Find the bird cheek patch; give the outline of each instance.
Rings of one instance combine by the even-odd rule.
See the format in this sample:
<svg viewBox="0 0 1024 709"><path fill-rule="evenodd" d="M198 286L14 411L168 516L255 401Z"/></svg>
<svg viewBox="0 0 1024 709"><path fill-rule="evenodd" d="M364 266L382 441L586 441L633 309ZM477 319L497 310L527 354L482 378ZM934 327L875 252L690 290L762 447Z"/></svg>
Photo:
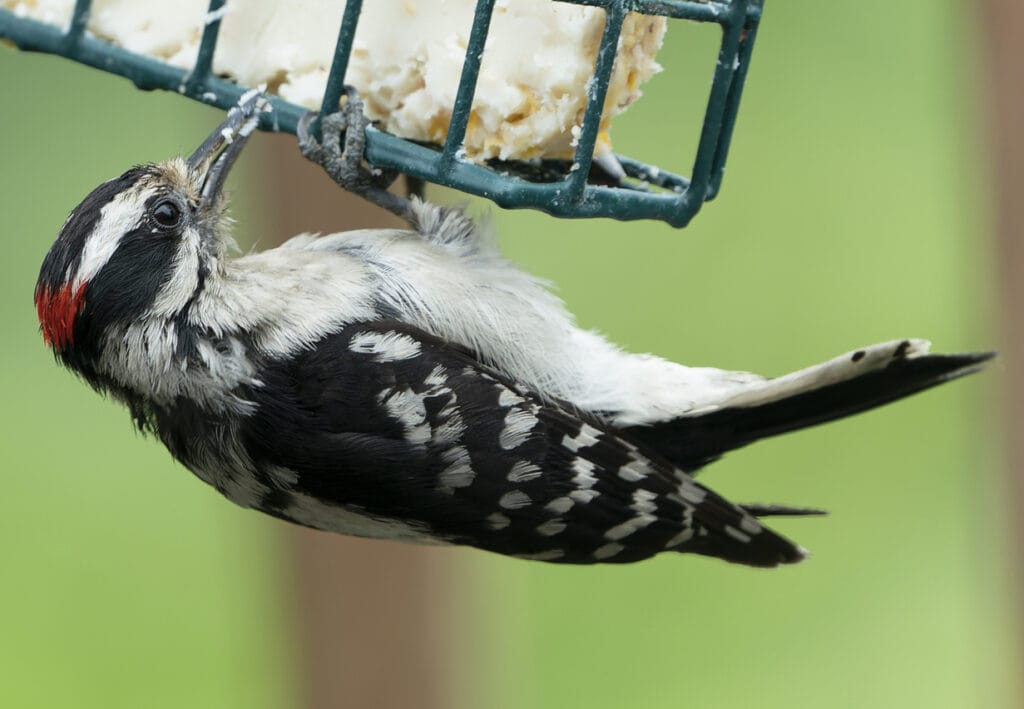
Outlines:
<svg viewBox="0 0 1024 709"><path fill-rule="evenodd" d="M56 290L46 287L38 291L35 298L38 316L42 329L44 342L56 351L62 350L73 343L74 326L75 320L83 306L86 282L76 287L69 283Z"/></svg>

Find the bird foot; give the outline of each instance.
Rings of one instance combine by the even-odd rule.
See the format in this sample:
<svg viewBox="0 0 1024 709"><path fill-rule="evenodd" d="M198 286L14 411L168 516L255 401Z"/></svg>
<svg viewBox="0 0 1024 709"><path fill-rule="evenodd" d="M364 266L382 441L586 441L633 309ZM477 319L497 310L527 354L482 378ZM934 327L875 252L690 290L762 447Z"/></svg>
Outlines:
<svg viewBox="0 0 1024 709"><path fill-rule="evenodd" d="M339 111L322 117L314 112L305 113L299 121L297 132L301 154L308 159L320 165L339 186L391 212L409 223L413 219L409 200L386 191L400 173L392 169L376 169L364 164L366 130L370 123L363 110L363 103L354 88L346 87L346 99ZM313 135L312 125L319 116L322 142Z"/></svg>

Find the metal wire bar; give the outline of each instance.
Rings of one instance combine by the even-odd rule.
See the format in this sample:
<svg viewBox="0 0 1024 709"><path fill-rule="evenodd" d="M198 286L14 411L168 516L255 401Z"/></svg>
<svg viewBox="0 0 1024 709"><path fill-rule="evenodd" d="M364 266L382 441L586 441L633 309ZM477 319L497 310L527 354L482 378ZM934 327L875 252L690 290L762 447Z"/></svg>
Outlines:
<svg viewBox="0 0 1024 709"><path fill-rule="evenodd" d="M723 38L716 66L701 136L693 168L691 184L688 191L695 191L701 201L708 199L709 188L712 177L712 167L717 153L723 147L720 140L725 121L729 95L737 67L735 59L738 55L739 44L743 27L742 15L737 17L737 12L744 3L740 2L726 11L729 15L729 21L724 24Z"/></svg>
<svg viewBox="0 0 1024 709"><path fill-rule="evenodd" d="M346 73L359 18L361 14L362 0L347 0L337 40L333 59L321 105L320 114L322 116L336 111L345 88L344 79ZM312 127L314 135L319 138L319 118Z"/></svg>
<svg viewBox="0 0 1024 709"><path fill-rule="evenodd" d="M91 0L76 0L68 30L65 36L65 41L68 46L72 47L76 45L84 34L86 27L91 7Z"/></svg>
<svg viewBox="0 0 1024 709"><path fill-rule="evenodd" d="M712 181L707 193L707 200L713 199L719 191L724 173L724 165L738 113L740 99L748 70L757 28L757 21L752 21L748 18L743 18L743 25L738 46L735 71L731 79L722 122L722 127L711 170Z"/></svg>
<svg viewBox="0 0 1024 709"><path fill-rule="evenodd" d="M184 92L189 95L202 94L205 90L205 84L211 74L213 56L218 38L221 21L221 12L226 0L211 0L202 35L195 65L183 80Z"/></svg>
<svg viewBox="0 0 1024 709"><path fill-rule="evenodd" d="M578 202L582 196L586 186L597 138L612 70L617 53L618 42L626 13L623 1L611 2L605 7L606 15L605 24L595 63L594 74L588 85L586 110L580 131L567 187L558 197L566 198L571 202Z"/></svg>
<svg viewBox="0 0 1024 709"><path fill-rule="evenodd" d="M452 114L439 166L442 174L447 173L462 148L472 109L472 104L494 6L494 0L478 0L475 11L473 23L465 54L465 59L455 100L453 105Z"/></svg>
<svg viewBox="0 0 1024 709"><path fill-rule="evenodd" d="M399 170L414 177L492 199L501 206L511 208L532 207L563 217L609 217L619 219L659 219L678 227L686 225L706 200L713 198L719 189L764 0L552 0L602 8L607 18L592 77L587 87L587 104L572 161L546 161L540 166L522 163L473 164L459 159L468 123L495 0L478 0L462 73L444 146L422 145L370 128L366 140L366 159L375 166ZM622 23L629 11L720 25L722 38L695 159L689 178L622 156L617 156L629 179L615 188L587 183ZM0 11L0 38L7 38L23 49L57 54L130 79L141 89L168 89L226 110L249 88L212 75L212 64L217 44L223 0L211 0L195 66L189 72L116 47L86 33L91 0L77 0L67 30ZM344 81L363 1L347 0L321 108L322 115L336 110L345 88ZM273 96L274 111L261 117L261 129L294 132L304 109Z"/></svg>

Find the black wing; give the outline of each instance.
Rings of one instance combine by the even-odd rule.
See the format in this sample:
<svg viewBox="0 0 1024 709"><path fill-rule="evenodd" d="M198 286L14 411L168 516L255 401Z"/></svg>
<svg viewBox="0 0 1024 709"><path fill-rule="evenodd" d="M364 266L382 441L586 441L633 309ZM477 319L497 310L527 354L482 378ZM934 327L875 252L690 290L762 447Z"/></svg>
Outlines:
<svg viewBox="0 0 1024 709"><path fill-rule="evenodd" d="M697 552L747 564L769 566L803 559L802 549L763 527L752 516L697 483L669 463L580 412L529 394L461 349L407 325L395 322L354 323L295 357L268 364L262 386L249 395L259 408L242 425L243 441L263 479L275 486L260 506L268 512L302 524L353 533L367 533L348 526L353 513L386 526L394 522L433 538L515 556L570 563L635 561L665 550ZM311 499L317 506L315 520L306 513Z"/></svg>

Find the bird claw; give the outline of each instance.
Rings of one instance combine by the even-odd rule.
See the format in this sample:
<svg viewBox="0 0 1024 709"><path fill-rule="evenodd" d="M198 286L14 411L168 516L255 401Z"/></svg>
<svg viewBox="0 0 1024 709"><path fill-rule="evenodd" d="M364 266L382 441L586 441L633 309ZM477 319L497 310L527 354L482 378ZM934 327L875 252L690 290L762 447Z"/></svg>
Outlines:
<svg viewBox="0 0 1024 709"><path fill-rule="evenodd" d="M364 162L366 130L370 123L363 110L363 103L354 88L346 87L346 100L337 112L322 116L310 111L300 118L297 129L300 151L303 156L321 166L339 186L393 213L407 221L411 220L411 209L408 201L386 190L400 173L392 169L371 169ZM322 140L318 141L312 131L313 122L319 117Z"/></svg>

